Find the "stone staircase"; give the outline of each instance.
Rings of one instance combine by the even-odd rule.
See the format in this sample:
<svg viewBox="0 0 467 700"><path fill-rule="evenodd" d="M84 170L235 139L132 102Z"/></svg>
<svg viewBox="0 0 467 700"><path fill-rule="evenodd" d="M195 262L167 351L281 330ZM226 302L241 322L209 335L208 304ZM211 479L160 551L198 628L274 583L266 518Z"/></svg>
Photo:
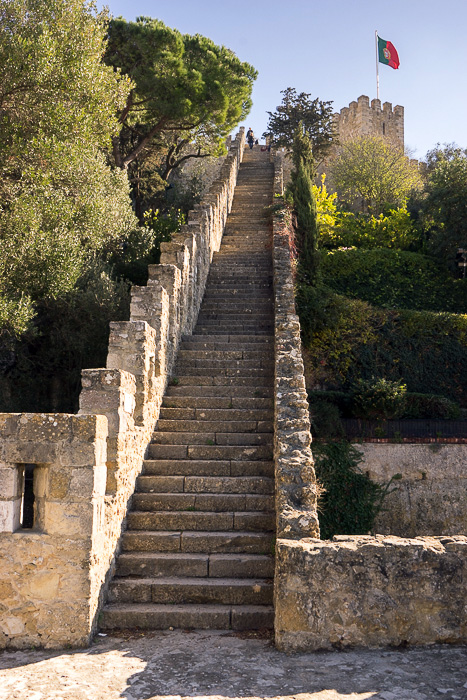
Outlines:
<svg viewBox="0 0 467 700"><path fill-rule="evenodd" d="M274 516L273 417L273 327L271 235L264 209L272 200L273 172L267 153L246 149L220 251L214 256L195 332L182 340L172 381L166 394L142 475L138 479L116 572L101 619L101 629L150 629L183 628L256 629L273 627Z"/></svg>

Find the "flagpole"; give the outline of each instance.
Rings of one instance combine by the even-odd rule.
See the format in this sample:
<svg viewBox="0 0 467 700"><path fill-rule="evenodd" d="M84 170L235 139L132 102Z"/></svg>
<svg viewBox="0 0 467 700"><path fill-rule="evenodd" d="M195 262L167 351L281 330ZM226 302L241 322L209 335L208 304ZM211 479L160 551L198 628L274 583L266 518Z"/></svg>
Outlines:
<svg viewBox="0 0 467 700"><path fill-rule="evenodd" d="M375 32L375 38L376 58L376 73L377 93L377 98L379 101L379 64L378 57L379 59L378 52L378 34L376 29Z"/></svg>

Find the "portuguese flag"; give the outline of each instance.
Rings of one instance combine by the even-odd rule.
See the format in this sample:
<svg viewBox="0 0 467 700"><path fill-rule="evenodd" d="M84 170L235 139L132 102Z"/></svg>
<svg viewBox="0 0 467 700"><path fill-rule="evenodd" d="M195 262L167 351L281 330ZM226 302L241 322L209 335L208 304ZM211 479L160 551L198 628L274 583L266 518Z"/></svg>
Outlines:
<svg viewBox="0 0 467 700"><path fill-rule="evenodd" d="M400 64L398 54L394 46L391 42L383 40L378 35L378 60L382 63L388 65L394 69L398 69Z"/></svg>

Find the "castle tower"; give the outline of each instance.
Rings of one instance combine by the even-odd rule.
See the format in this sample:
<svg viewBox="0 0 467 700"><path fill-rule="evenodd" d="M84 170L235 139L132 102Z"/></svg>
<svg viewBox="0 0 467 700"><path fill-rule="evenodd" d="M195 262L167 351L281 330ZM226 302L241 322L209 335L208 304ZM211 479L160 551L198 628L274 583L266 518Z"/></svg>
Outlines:
<svg viewBox="0 0 467 700"><path fill-rule="evenodd" d="M369 96L361 95L357 101L352 101L349 106L342 109L334 115L336 129L341 143L362 136L381 136L404 148L404 107L399 105L395 106L393 111L392 103L386 102L381 106L381 100L373 99L370 106Z"/></svg>

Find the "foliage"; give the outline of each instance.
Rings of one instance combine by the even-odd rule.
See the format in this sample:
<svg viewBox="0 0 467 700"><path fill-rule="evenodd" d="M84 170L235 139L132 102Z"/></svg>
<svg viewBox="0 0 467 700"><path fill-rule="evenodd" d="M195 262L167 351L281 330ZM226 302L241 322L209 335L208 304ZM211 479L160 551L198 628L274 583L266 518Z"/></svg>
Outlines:
<svg viewBox="0 0 467 700"><path fill-rule="evenodd" d="M328 192L325 182L326 176L323 172L321 176L321 186L313 184L312 189L316 204L318 230L320 245L322 242L326 243L328 239L332 236L339 214L336 201L337 199L337 193L332 193Z"/></svg>
<svg viewBox="0 0 467 700"><path fill-rule="evenodd" d="M404 308L418 310L445 311L463 313L467 312L467 280L460 279L455 280L430 256L406 251L382 249L365 250L352 248L353 249L340 249L322 253L321 268L324 282L335 291L350 297L360 299L382 308Z"/></svg>
<svg viewBox="0 0 467 700"><path fill-rule="evenodd" d="M427 195L422 207L426 224L429 228L430 242L430 247L435 257L441 257L450 268L455 269L455 258L458 247L467 248L467 149L461 149L454 145L449 145L442 148L438 147L427 153L428 174L426 188Z"/></svg>
<svg viewBox="0 0 467 700"><path fill-rule="evenodd" d="M161 243L170 241L174 233L180 231L181 226L185 224L186 218L182 212L178 209L172 209L162 215L158 209L154 210L145 211L144 219L146 226L152 230L154 234L154 252L157 258L158 263L160 259L161 247Z"/></svg>
<svg viewBox="0 0 467 700"><path fill-rule="evenodd" d="M381 511L384 499L389 492L391 482L381 485L374 482L360 470L359 465L362 460L361 454L353 446L346 442L333 442L326 444L315 444L313 449L317 479L325 490L320 502L318 514L322 539L330 539L336 535L346 535L367 534L372 532L376 516Z"/></svg>
<svg viewBox="0 0 467 700"><path fill-rule="evenodd" d="M449 419L454 420L460 418L461 412L459 404L445 397L432 394L414 393L406 392L405 407L403 415L404 418L431 419Z"/></svg>
<svg viewBox="0 0 467 700"><path fill-rule="evenodd" d="M290 189L293 200L294 211L296 215L296 238L299 256L300 278L314 286L318 283L319 256L318 251L318 237L316 204L313 193L312 180L314 167L310 141L303 128L302 122L300 122L294 137L292 157L294 166L291 176L291 182Z"/></svg>
<svg viewBox="0 0 467 700"><path fill-rule="evenodd" d="M345 433L343 426L339 409L337 405L331 401L323 399L316 398L310 402L310 413L311 431L313 436L319 438L344 439Z"/></svg>
<svg viewBox="0 0 467 700"><path fill-rule="evenodd" d="M251 107L251 91L257 72L251 65L240 61L232 51L199 35L189 36L167 27L159 20L141 16L134 22L128 22L120 17L111 21L108 28L108 42L105 61L132 79L133 85L125 105L118 114L122 129L119 139L114 137L113 150L116 164L124 169L137 159L142 162L150 156L159 159L159 173L165 181L172 170L189 158L221 154L225 138L248 113Z"/></svg>
<svg viewBox="0 0 467 700"><path fill-rule="evenodd" d="M124 174L109 169L100 150L119 129L114 113L124 104L129 82L101 63L104 46L104 15L96 13L94 4L76 0L0 0L0 237L2 248L0 260L0 321L2 344L11 345L13 335L17 336L31 329L36 306L43 300L57 299L71 291L95 256L115 246L137 224L130 206L128 185Z"/></svg>
<svg viewBox="0 0 467 700"><path fill-rule="evenodd" d="M8 353L0 353L1 372L0 377L0 410L8 412L38 411L77 412L82 367L104 367L108 348L109 322L127 319L129 311L129 292L127 283L112 279L109 268L97 260L91 264L72 290L56 299L44 299L37 303L36 312L29 331L13 342Z"/></svg>
<svg viewBox="0 0 467 700"><path fill-rule="evenodd" d="M333 159L329 167L329 175L341 201L357 211L364 211L368 210L378 216L387 206L400 207L404 205L412 191L421 189L422 183L417 164L411 162L402 149L392 144L382 137L361 137L339 144L336 158Z"/></svg>
<svg viewBox="0 0 467 700"><path fill-rule="evenodd" d="M359 300L353 300L334 293L324 286L314 287L302 284L297 287L296 298L297 311L300 317L303 341L311 356L316 376L316 383L319 383L321 376L327 376L330 370L329 381L341 386L354 359L355 349L375 341L377 337L377 330L384 321L384 313Z"/></svg>
<svg viewBox="0 0 467 700"><path fill-rule="evenodd" d="M353 390L353 399L354 413L356 417L372 419L391 419L398 418L404 413L407 386L399 381L394 381L388 380L383 377L373 377L368 380L358 378Z"/></svg>
<svg viewBox="0 0 467 700"><path fill-rule="evenodd" d="M360 412L355 404L355 394L351 391L333 391L316 390L308 392L308 399L312 424L318 438L334 438L343 434L341 419L359 417L366 419L371 417ZM458 419L461 415L461 410L458 403L443 396L431 394L409 392L405 391L404 395L403 410L398 418L407 419Z"/></svg>
<svg viewBox="0 0 467 700"><path fill-rule="evenodd" d="M424 312L407 310L386 310L373 307L365 302L302 286L297 296L298 307L309 366L312 368L309 379L313 385L325 385L330 388L348 389L360 378L368 380L375 376L405 383L409 392L430 393L447 397L458 402L462 406L466 406L467 386L467 316L458 314ZM320 296L325 306L316 317L315 310L319 308Z"/></svg>
<svg viewBox="0 0 467 700"><path fill-rule="evenodd" d="M294 88L289 87L280 92L283 96L282 104L276 107L276 112L268 112L269 118L267 130L262 136L269 137L276 146L281 146L291 149L293 144L295 134L300 122L303 124L304 133L308 136L312 145L313 157L319 163L329 151L336 139L333 122L332 101L322 101L317 98L311 100L311 95L303 92L298 95Z"/></svg>
<svg viewBox="0 0 467 700"><path fill-rule="evenodd" d="M395 209L391 209L376 216L367 214L335 211L331 221L331 217L320 230L320 245L327 248L354 247L369 249L374 248L386 248L404 250L419 250L422 246L422 235L419 227L415 225L412 217L405 206Z"/></svg>

